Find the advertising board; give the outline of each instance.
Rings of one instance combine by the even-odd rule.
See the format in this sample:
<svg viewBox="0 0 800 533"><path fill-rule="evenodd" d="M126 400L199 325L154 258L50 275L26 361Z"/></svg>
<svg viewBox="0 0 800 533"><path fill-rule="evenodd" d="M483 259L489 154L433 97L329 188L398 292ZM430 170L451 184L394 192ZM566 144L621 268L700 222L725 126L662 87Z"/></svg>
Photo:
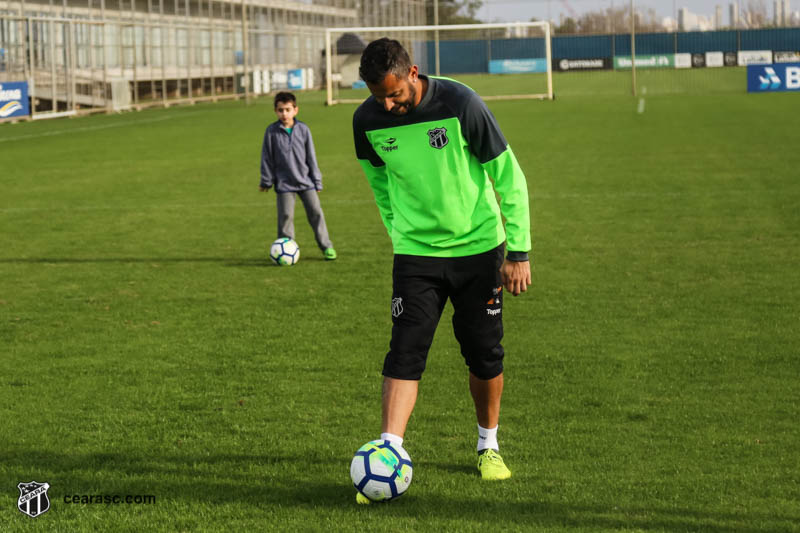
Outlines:
<svg viewBox="0 0 800 533"><path fill-rule="evenodd" d="M702 68L706 67L706 57L705 53L696 53L691 55L691 62L693 68Z"/></svg>
<svg viewBox="0 0 800 533"><path fill-rule="evenodd" d="M30 114L28 94L28 82L4 82L0 84L0 119L12 118L17 117L26 116Z"/></svg>
<svg viewBox="0 0 800 533"><path fill-rule="evenodd" d="M304 82L303 69L292 69L287 72L288 83L287 81L288 89L293 90L299 90L304 88Z"/></svg>
<svg viewBox="0 0 800 533"><path fill-rule="evenodd" d="M800 52L788 51L774 51L774 63L793 63L800 62Z"/></svg>
<svg viewBox="0 0 800 533"><path fill-rule="evenodd" d="M747 67L747 72L748 92L754 93L775 92L800 92L800 62L796 63L786 63L771 65L751 65Z"/></svg>
<svg viewBox="0 0 800 533"><path fill-rule="evenodd" d="M674 65L676 69L686 69L692 67L692 54L686 53L680 53L674 55Z"/></svg>
<svg viewBox="0 0 800 533"><path fill-rule="evenodd" d="M578 70L607 70L612 68L612 63L611 58L589 58L585 59L557 59L553 60L553 70L562 72Z"/></svg>
<svg viewBox="0 0 800 533"><path fill-rule="evenodd" d="M706 52L705 57L705 66L709 68L723 67L725 65L724 60L724 56L723 52Z"/></svg>
<svg viewBox="0 0 800 533"><path fill-rule="evenodd" d="M738 52L738 66L759 65L765 65L772 64L773 56L771 50L765 50L757 51L747 50Z"/></svg>
<svg viewBox="0 0 800 533"><path fill-rule="evenodd" d="M547 72L547 60L540 58L531 58L529 59L515 59L493 60L489 60L489 73L493 74L516 73L543 73Z"/></svg>
<svg viewBox="0 0 800 533"><path fill-rule="evenodd" d="M675 68L675 54L665 54L663 55L637 55L635 59L636 68ZM632 61L630 56L616 56L614 59L614 64L616 69L628 69L632 68Z"/></svg>

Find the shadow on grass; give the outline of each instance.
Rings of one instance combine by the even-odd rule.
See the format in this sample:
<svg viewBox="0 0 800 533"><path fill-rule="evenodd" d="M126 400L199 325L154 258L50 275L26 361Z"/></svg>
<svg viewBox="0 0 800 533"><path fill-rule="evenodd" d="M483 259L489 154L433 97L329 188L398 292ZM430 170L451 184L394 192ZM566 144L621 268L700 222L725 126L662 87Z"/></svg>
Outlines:
<svg viewBox="0 0 800 533"><path fill-rule="evenodd" d="M424 519L428 516L454 520L461 519L468 523L490 523L502 529L545 531L563 527L594 531L629 530L652 531L697 531L717 533L785 533L789 524L796 524L796 518L780 517L766 513L740 514L681 508L592 505L577 503L546 502L530 500L505 502L479 497L455 499L426 496L423 500L410 492L405 501L401 500L395 503L372 506L379 513L388 508L386 513L395 518L400 517Z"/></svg>
<svg viewBox="0 0 800 533"><path fill-rule="evenodd" d="M324 470L330 460L324 457L301 457L290 454L236 454L205 455L176 452L145 457L120 453L65 454L40 451L0 452L0 462L13 483L35 480L49 483L51 500L58 502L67 496L101 494L155 495L157 504L241 505L246 508L274 508L340 511L348 509L375 517L442 520L475 524L490 523L498 529L541 529L571 527L593 530L636 529L647 531L698 531L724 533L784 532L792 529L800 516L781 516L767 512L714 512L697 508L629 506L539 501L518 495L519 482L481 485L483 495L454 497L429 492L424 495L411 491L395 502L364 507L355 505L353 491L345 474L341 483L331 483L329 472L324 474L325 481L314 480L321 464ZM430 467L459 474L473 469L458 465L431 463Z"/></svg>
<svg viewBox="0 0 800 533"><path fill-rule="evenodd" d="M119 263L123 264L140 263L144 264L197 263L218 263L230 267L274 267L278 266L266 256L262 258L214 257L120 257L72 258L43 257L39 258L0 258L0 264L86 264ZM313 256L307 257L302 257L302 262L326 262L323 256Z"/></svg>
<svg viewBox="0 0 800 533"><path fill-rule="evenodd" d="M260 258L218 257L99 257L92 258L41 257L37 258L0 258L0 264L77 264L100 263L152 263L156 264L163 263L221 263L232 266L275 266L268 257Z"/></svg>
<svg viewBox="0 0 800 533"><path fill-rule="evenodd" d="M422 462L418 463L415 463L415 466L420 466L431 467L446 472L458 474L476 475L477 473L476 465L462 463L456 464L448 463L426 462Z"/></svg>

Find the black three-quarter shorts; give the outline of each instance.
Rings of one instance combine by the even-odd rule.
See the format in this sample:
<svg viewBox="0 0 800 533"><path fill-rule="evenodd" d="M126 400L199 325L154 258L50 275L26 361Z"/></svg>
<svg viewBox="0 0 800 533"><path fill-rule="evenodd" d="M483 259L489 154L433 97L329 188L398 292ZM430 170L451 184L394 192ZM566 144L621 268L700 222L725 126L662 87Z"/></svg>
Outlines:
<svg viewBox="0 0 800 533"><path fill-rule="evenodd" d="M384 361L383 376L407 380L419 380L425 368L428 352L446 301L449 297L454 307L453 328L466 364L473 375L487 381L502 373L504 352L500 342L503 336L502 317L502 284L499 270L503 261L504 245L477 255L452 258L443 258L407 255L394 255L392 308L393 324L390 349Z"/></svg>

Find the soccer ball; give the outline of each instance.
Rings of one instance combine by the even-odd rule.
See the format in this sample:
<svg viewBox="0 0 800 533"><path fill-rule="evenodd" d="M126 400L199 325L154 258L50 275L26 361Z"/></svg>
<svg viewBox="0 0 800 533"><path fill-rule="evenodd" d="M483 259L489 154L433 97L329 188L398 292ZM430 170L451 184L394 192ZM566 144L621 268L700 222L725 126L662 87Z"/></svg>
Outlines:
<svg viewBox="0 0 800 533"><path fill-rule="evenodd" d="M358 491L370 500L385 502L395 499L404 493L410 484L412 477L413 466L409 455L402 447L387 440L373 440L362 446L355 454L351 463L350 474L355 487Z"/></svg>
<svg viewBox="0 0 800 533"><path fill-rule="evenodd" d="M295 241L285 236L274 241L270 248L270 257L278 266L290 266L298 262L300 255L299 247Z"/></svg>

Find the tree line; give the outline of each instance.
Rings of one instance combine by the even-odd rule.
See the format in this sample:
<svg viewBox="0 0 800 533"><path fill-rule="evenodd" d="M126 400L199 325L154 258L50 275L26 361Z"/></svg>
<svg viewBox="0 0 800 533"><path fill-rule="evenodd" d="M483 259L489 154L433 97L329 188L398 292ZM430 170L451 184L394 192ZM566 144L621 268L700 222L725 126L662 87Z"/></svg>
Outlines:
<svg viewBox="0 0 800 533"><path fill-rule="evenodd" d="M627 33L631 26L631 14L628 7L611 7L606 9L589 11L577 16L563 18L558 24L554 24L553 29L556 34L590 34ZM438 21L442 25L492 22L481 20L477 16L478 12L484 4L483 0L438 0ZM765 0L748 0L739 16L745 27L756 28L770 26L770 20ZM646 33L671 31L664 26L660 17L653 8L636 8L635 13L635 28L637 32ZM433 1L427 1L427 24L434 24L434 10ZM534 17L531 21L539 20Z"/></svg>

